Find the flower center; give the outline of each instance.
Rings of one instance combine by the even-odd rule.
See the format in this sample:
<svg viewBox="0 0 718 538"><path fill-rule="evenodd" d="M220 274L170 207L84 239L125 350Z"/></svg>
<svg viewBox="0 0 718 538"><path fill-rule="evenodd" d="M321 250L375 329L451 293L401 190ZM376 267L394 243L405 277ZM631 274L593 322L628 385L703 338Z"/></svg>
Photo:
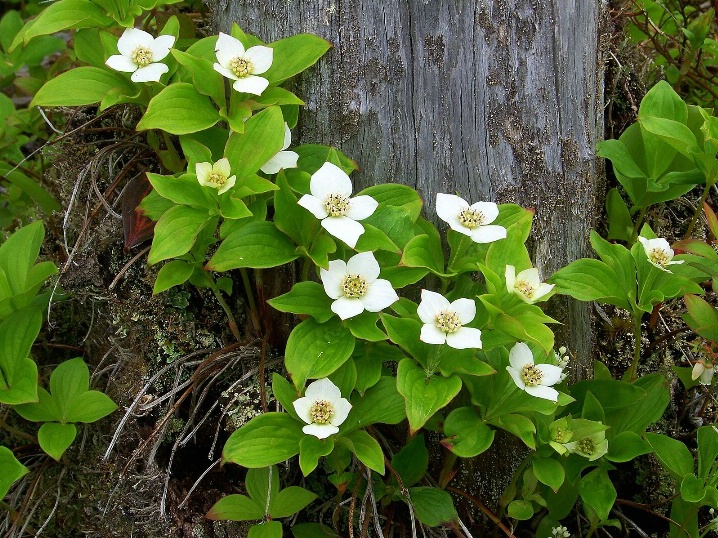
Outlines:
<svg viewBox="0 0 718 538"><path fill-rule="evenodd" d="M151 63L152 63L153 57L152 50L144 46L140 45L133 50L131 54L131 58L134 63L140 68L145 67Z"/></svg>
<svg viewBox="0 0 718 538"><path fill-rule="evenodd" d="M466 227L471 229L476 228L480 226L485 222L485 218L484 214L480 211L469 208L465 208L460 211L458 215L458 219L462 225Z"/></svg>
<svg viewBox="0 0 718 538"><path fill-rule="evenodd" d="M532 298L536 290L536 288L529 283L525 281L519 281L515 283L514 287L516 291L528 298Z"/></svg>
<svg viewBox="0 0 718 538"><path fill-rule="evenodd" d="M658 248L653 248L649 254L649 259L654 263L663 267L667 266L671 260L671 256L665 250Z"/></svg>
<svg viewBox="0 0 718 538"><path fill-rule="evenodd" d="M332 405L327 400L318 400L312 405L309 412L312 422L318 424L328 424L334 413Z"/></svg>
<svg viewBox="0 0 718 538"><path fill-rule="evenodd" d="M555 442L560 443L563 441L564 437L564 432L563 428L556 428L556 429L553 433L553 439L551 439Z"/></svg>
<svg viewBox="0 0 718 538"><path fill-rule="evenodd" d="M336 217L345 215L349 208L349 197L336 193L328 195L324 203L325 209L330 216Z"/></svg>
<svg viewBox="0 0 718 538"><path fill-rule="evenodd" d="M343 293L347 298L356 298L363 297L367 292L368 284L365 278L358 274L347 274L343 279L341 284Z"/></svg>
<svg viewBox="0 0 718 538"><path fill-rule="evenodd" d="M243 57L238 56L231 59L229 63L229 68L236 76L240 78L244 78L250 75L254 72L254 66L252 62Z"/></svg>
<svg viewBox="0 0 718 538"><path fill-rule="evenodd" d="M584 438L578 442L577 447L579 451L585 454L591 455L595 452L596 448L594 441L590 438Z"/></svg>
<svg viewBox="0 0 718 538"><path fill-rule="evenodd" d="M522 368L521 373L521 378L526 385L530 387L534 387L540 385L543 377L543 374L539 368L532 364L527 364Z"/></svg>
<svg viewBox="0 0 718 538"><path fill-rule="evenodd" d="M217 172L213 171L208 175L207 181L217 186L217 187L221 187L227 182L227 178L224 174Z"/></svg>
<svg viewBox="0 0 718 538"><path fill-rule="evenodd" d="M438 329L446 333L456 333L462 326L459 316L456 312L448 310L441 310L435 317L435 324Z"/></svg>

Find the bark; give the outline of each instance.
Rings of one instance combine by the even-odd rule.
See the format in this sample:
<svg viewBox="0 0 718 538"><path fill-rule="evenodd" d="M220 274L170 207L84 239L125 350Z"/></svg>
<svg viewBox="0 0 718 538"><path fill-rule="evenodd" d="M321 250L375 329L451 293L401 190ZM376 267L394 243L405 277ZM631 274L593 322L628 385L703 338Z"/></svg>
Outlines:
<svg viewBox="0 0 718 538"><path fill-rule="evenodd" d="M599 22L602 15L600 1L538 0L250 0L236 1L218 0L215 10L217 29L228 32L233 21L267 42L302 32L315 33L330 41L335 48L297 82L296 92L308 103L300 118L297 140L335 145L359 163L361 171L352 175L358 188L382 182L400 182L416 188L426 202L427 215L435 221L433 209L436 192L456 192L470 201L491 200L516 203L536 209L530 252L545 278L576 258L590 255L587 238L596 216L595 197L601 170L593 149L603 130L601 65L599 57ZM576 377L585 377L591 366L591 331L588 305L555 298L551 313L565 325L558 330L557 345L567 343L575 355ZM485 475L487 493L495 498L499 483Z"/></svg>

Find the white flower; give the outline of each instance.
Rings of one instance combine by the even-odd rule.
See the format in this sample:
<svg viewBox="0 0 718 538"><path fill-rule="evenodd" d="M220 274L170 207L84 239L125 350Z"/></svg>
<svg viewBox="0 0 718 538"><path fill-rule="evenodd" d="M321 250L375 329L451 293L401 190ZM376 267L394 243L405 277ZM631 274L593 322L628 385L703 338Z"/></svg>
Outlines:
<svg viewBox="0 0 718 538"><path fill-rule="evenodd" d="M534 268L527 269L522 271L516 276L514 265L507 265L505 271L505 275L507 286L509 293L515 294L522 300L527 303L532 304L541 300L554 288L554 285L542 283L539 276L538 269Z"/></svg>
<svg viewBox="0 0 718 538"><path fill-rule="evenodd" d="M566 527L563 526L560 526L552 528L552 536L558 538L570 538L570 533Z"/></svg>
<svg viewBox="0 0 718 538"><path fill-rule="evenodd" d="M357 196L351 199L352 185L349 177L340 167L326 161L320 169L311 176L310 187L311 195L304 195L297 203L311 212L316 217L321 220L321 225L332 235L343 241L351 247L355 247L360 235L364 233L364 227L356 221L369 217L379 205L371 196Z"/></svg>
<svg viewBox="0 0 718 538"><path fill-rule="evenodd" d="M218 189L218 194L222 194L231 188L236 183L236 176L230 176L231 171L229 162L227 158L222 158L212 165L208 162L196 163L196 173L198 181L202 186L210 187Z"/></svg>
<svg viewBox="0 0 718 538"><path fill-rule="evenodd" d="M535 364L532 352L525 343L519 342L511 349L509 357L510 366L505 367L518 387L533 396L557 402L558 392L550 386L560 382L562 370L559 366L547 364Z"/></svg>
<svg viewBox="0 0 718 538"><path fill-rule="evenodd" d="M113 69L124 72L131 72L131 81L138 82L159 81L160 77L170 69L165 63L157 63L167 56L175 41L174 35L163 35L153 38L151 34L137 28L129 28L124 31L117 44L120 54L111 56L107 59L106 64Z"/></svg>
<svg viewBox="0 0 718 538"><path fill-rule="evenodd" d="M497 204L488 202L478 202L471 205L459 196L439 193L436 199L436 210L439 217L448 223L451 229L468 236L476 243L487 243L506 238L507 234L506 228L496 225L490 225L498 216L499 212Z"/></svg>
<svg viewBox="0 0 718 538"><path fill-rule="evenodd" d="M285 122L285 133L284 142L281 150L261 167L261 171L267 174L275 174L282 169L292 168L296 168L299 155L293 151L285 151L291 143L291 131Z"/></svg>
<svg viewBox="0 0 718 538"><path fill-rule="evenodd" d="M564 444L564 447L572 453L575 453L587 458L589 461L593 461L605 455L608 451L608 442L605 436L605 431L601 431L582 439Z"/></svg>
<svg viewBox="0 0 718 538"><path fill-rule="evenodd" d="M347 399L341 397L341 391L327 377L313 382L307 388L304 397L298 399L293 402L294 408L297 414L307 425L303 427L303 433L313 435L321 440L339 431L338 426L344 422L352 406Z"/></svg>
<svg viewBox="0 0 718 538"><path fill-rule="evenodd" d="M463 327L473 320L476 314L476 306L474 301L466 298L458 299L450 303L447 299L438 293L427 290L422 290L421 299L417 312L423 324L420 335L420 341L431 344L447 344L455 349L482 348L481 333L479 329Z"/></svg>
<svg viewBox="0 0 718 538"><path fill-rule="evenodd" d="M707 363L700 358L695 364L692 371L692 380L699 379L699 383L703 385L711 385L714 374L715 372L713 363Z"/></svg>
<svg viewBox="0 0 718 538"><path fill-rule="evenodd" d="M331 310L343 320L360 314L365 310L372 312L378 312L397 301L399 297L388 280L378 279L380 267L372 252L366 252L355 255L346 262L339 260L329 261L329 270L320 269L320 276L326 292L329 297L336 300L331 304Z"/></svg>
<svg viewBox="0 0 718 538"><path fill-rule="evenodd" d="M264 73L271 67L273 59L273 49L263 46L253 46L246 50L241 42L230 35L220 32L216 43L215 50L218 63L213 64L214 69L224 76L235 81L233 85L235 91L260 95L268 87L269 81L265 78L256 75Z"/></svg>
<svg viewBox="0 0 718 538"><path fill-rule="evenodd" d="M649 239L639 236L638 239L642 244L649 262L656 267L662 270L670 273L671 271L666 268L668 265L679 264L683 263L683 260L679 261L672 261L674 253L666 239L662 238Z"/></svg>

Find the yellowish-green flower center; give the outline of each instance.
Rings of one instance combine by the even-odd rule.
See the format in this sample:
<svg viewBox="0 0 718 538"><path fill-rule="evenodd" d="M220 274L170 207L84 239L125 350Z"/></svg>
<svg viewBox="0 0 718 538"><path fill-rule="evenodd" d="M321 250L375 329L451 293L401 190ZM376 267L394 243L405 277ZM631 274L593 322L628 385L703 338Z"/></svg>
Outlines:
<svg viewBox="0 0 718 538"><path fill-rule="evenodd" d="M563 442L565 433L563 428L558 428L554 429L552 439L554 442L561 443Z"/></svg>
<svg viewBox="0 0 718 538"><path fill-rule="evenodd" d="M527 364L522 368L521 373L521 378L526 386L533 387L540 385L543 377L543 374L540 369L536 366L532 364Z"/></svg>
<svg viewBox="0 0 718 538"><path fill-rule="evenodd" d="M532 298L536 290L536 288L529 283L525 281L517 281L514 286L515 290L519 293L530 299Z"/></svg>
<svg viewBox="0 0 718 538"><path fill-rule="evenodd" d="M456 333L462 326L459 315L456 312L448 310L441 310L435 317L435 324L438 329L446 333Z"/></svg>
<svg viewBox="0 0 718 538"><path fill-rule="evenodd" d="M237 56L230 60L229 65L229 69L239 78L244 78L250 75L254 72L254 66L252 62L246 58Z"/></svg>
<svg viewBox="0 0 718 538"><path fill-rule="evenodd" d="M153 55L151 49L141 45L138 46L132 51L131 56L132 61L140 68L148 66L153 60Z"/></svg>
<svg viewBox="0 0 718 538"><path fill-rule="evenodd" d="M577 450L581 453L588 455L593 455L596 450L596 446L594 440L590 438L585 438L578 441L577 446Z"/></svg>
<svg viewBox="0 0 718 538"><path fill-rule="evenodd" d="M345 215L349 208L349 197L336 193L328 195L325 201L325 209L330 216L336 217Z"/></svg>
<svg viewBox="0 0 718 538"><path fill-rule="evenodd" d="M671 259L671 257L668 252L660 248L655 248L650 251L649 256L650 261L662 267L664 267L668 265Z"/></svg>
<svg viewBox="0 0 718 538"><path fill-rule="evenodd" d="M458 219L462 225L468 228L472 229L476 228L480 226L485 222L485 218L484 214L480 211L469 208L464 208L459 212Z"/></svg>
<svg viewBox="0 0 718 538"><path fill-rule="evenodd" d="M334 413L333 408L329 402L325 400L318 400L312 405L309 412L312 422L318 424L328 424Z"/></svg>
<svg viewBox="0 0 718 538"><path fill-rule="evenodd" d="M208 175L207 181L218 187L223 187L227 180L227 177L223 174L219 172L213 171Z"/></svg>
<svg viewBox="0 0 718 538"><path fill-rule="evenodd" d="M341 285L344 296L351 298L356 298L363 297L366 293L368 288L368 284L365 278L358 274L347 274L343 279Z"/></svg>

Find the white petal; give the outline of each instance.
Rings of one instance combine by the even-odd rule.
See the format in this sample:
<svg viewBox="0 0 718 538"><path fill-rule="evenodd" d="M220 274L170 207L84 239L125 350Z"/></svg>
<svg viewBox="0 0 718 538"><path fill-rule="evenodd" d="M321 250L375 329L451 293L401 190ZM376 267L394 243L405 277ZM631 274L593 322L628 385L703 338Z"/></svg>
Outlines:
<svg viewBox="0 0 718 538"><path fill-rule="evenodd" d="M421 301L416 312L423 323L434 325L436 315L441 311L449 308L450 304L448 300L438 293L423 289L421 293Z"/></svg>
<svg viewBox="0 0 718 538"><path fill-rule="evenodd" d="M535 291L533 301L535 302L541 300L541 298L545 296L552 291L555 285L551 284L541 283Z"/></svg>
<svg viewBox="0 0 718 538"><path fill-rule="evenodd" d="M700 384L705 385L712 385L712 380L714 376L715 371L713 365L709 365L711 366L706 367L700 376Z"/></svg>
<svg viewBox="0 0 718 538"><path fill-rule="evenodd" d="M152 35L142 30L135 28L129 28L124 31L117 44L119 52L125 56L130 57L133 51L139 46L145 47L151 49L154 42L154 39Z"/></svg>
<svg viewBox="0 0 718 538"><path fill-rule="evenodd" d="M295 168L297 167L298 155L295 151L280 151L263 166L261 167L261 171L267 174L274 174L278 172L282 169Z"/></svg>
<svg viewBox="0 0 718 538"><path fill-rule="evenodd" d="M291 144L291 131L287 123L285 121L285 133L283 145L281 149L286 150Z"/></svg>
<svg viewBox="0 0 718 538"><path fill-rule="evenodd" d="M346 273L346 266L342 260L335 260L330 262L329 263L329 270L320 269L320 277L326 293L331 299L337 299L343 296L342 281Z"/></svg>
<svg viewBox="0 0 718 538"><path fill-rule="evenodd" d="M451 225L453 222L458 224L458 215L461 210L469 207L469 204L461 198L455 195L446 194L442 193L438 193L436 197L436 211L439 217Z"/></svg>
<svg viewBox="0 0 718 538"><path fill-rule="evenodd" d="M365 296L361 298L363 304L365 309L370 312L378 312L389 306L398 300L399 296L393 288L388 280L378 279L371 283Z"/></svg>
<svg viewBox="0 0 718 538"><path fill-rule="evenodd" d="M238 92L254 94L255 95L261 95L264 90L269 86L269 81L262 77L252 75L236 80L233 85L233 89Z"/></svg>
<svg viewBox="0 0 718 538"><path fill-rule="evenodd" d="M175 41L175 37L171 35L161 35L154 39L152 46L151 46L153 61L157 62L165 58L169 53Z"/></svg>
<svg viewBox="0 0 718 538"><path fill-rule="evenodd" d="M220 32L215 47L215 51L218 62L224 67L228 67L231 60L236 57L243 57L245 53L245 49L242 43L237 39L227 34Z"/></svg>
<svg viewBox="0 0 718 538"><path fill-rule="evenodd" d="M473 320L476 314L476 306L474 301L470 299L462 298L454 301L450 304L448 309L452 310L458 314L462 325L469 323Z"/></svg>
<svg viewBox="0 0 718 538"><path fill-rule="evenodd" d="M233 175L227 179L224 185L218 190L218 194L222 194L226 192L234 186L236 181L236 176Z"/></svg>
<svg viewBox="0 0 718 538"><path fill-rule="evenodd" d="M352 248L354 248L359 238L364 232L364 227L359 223L344 216L338 217L333 217L329 216L321 221L321 225L333 236L343 241Z"/></svg>
<svg viewBox="0 0 718 538"><path fill-rule="evenodd" d="M326 438L333 434L338 433L339 428L330 424L310 424L303 427L302 431L308 435L312 435L320 439Z"/></svg>
<svg viewBox="0 0 718 538"><path fill-rule="evenodd" d="M482 348L481 335L481 330L473 328L463 327L456 332L447 334L446 339L446 343L451 347L457 349Z"/></svg>
<svg viewBox="0 0 718 538"><path fill-rule="evenodd" d="M487 226L480 226L472 230L470 235L473 241L477 243L489 243L506 238L507 234L506 228L496 225L489 225Z"/></svg>
<svg viewBox="0 0 718 538"><path fill-rule="evenodd" d="M548 386L554 385L560 381L562 373L562 369L558 366L547 364L536 364L535 366L542 374L541 385Z"/></svg>
<svg viewBox="0 0 718 538"><path fill-rule="evenodd" d="M526 390L526 385L521 377L520 373L521 372L510 366L507 366L506 369L509 373L513 379L516 385L522 390Z"/></svg>
<svg viewBox="0 0 718 538"><path fill-rule="evenodd" d="M372 215L378 206L378 202L371 197L370 196L362 195L350 199L349 207L347 211L346 216L354 220L362 220Z"/></svg>
<svg viewBox="0 0 718 538"><path fill-rule="evenodd" d="M212 170L212 164L208 162L203 162L195 164L195 171L197 176L198 182L202 185L209 185L207 180Z"/></svg>
<svg viewBox="0 0 718 538"><path fill-rule="evenodd" d="M364 303L358 298L351 298L343 296L333 302L330 309L339 316L343 320L353 317L360 314L364 311Z"/></svg>
<svg viewBox="0 0 718 538"><path fill-rule="evenodd" d="M303 195L298 201L298 205L310 211L313 215L319 219L324 219L328 217L328 213L325 207L324 201L314 196L310 195Z"/></svg>
<svg viewBox="0 0 718 538"><path fill-rule="evenodd" d="M499 210L497 204L490 202L478 202L471 205L470 209L480 211L484 217L484 221L487 225L492 222L497 218L499 214Z"/></svg>
<svg viewBox="0 0 718 538"><path fill-rule="evenodd" d="M222 66L218 63L214 63L213 66L214 70L218 72L224 76L225 77L234 80L239 80L239 78L229 69Z"/></svg>
<svg viewBox="0 0 718 538"><path fill-rule="evenodd" d="M553 401L556 402L558 398L558 391L550 387L540 385L538 386L532 386L534 387L527 386L525 389L526 392L532 396Z"/></svg>
<svg viewBox="0 0 718 538"><path fill-rule="evenodd" d="M325 162L320 169L311 176L310 185L310 193L324 201L329 194L341 194L345 196L350 196L353 188L349 177L341 168L331 163Z"/></svg>
<svg viewBox="0 0 718 538"><path fill-rule="evenodd" d="M509 360L512 367L520 372L526 365L534 364L534 361L532 353L529 347L524 342L517 342L510 351Z"/></svg>
<svg viewBox="0 0 718 538"><path fill-rule="evenodd" d="M420 336L420 340L426 343L433 344L444 344L447 338L446 333L438 329L433 322L432 323L428 323L422 326Z"/></svg>
<svg viewBox="0 0 718 538"><path fill-rule="evenodd" d="M121 55L114 55L109 57L105 63L111 68L119 71L126 72L134 72L138 67L129 57Z"/></svg>
<svg viewBox="0 0 718 538"><path fill-rule="evenodd" d="M505 269L505 277L507 288L510 293L515 293L515 284L516 280L515 267L512 265L507 265Z"/></svg>
<svg viewBox="0 0 718 538"><path fill-rule="evenodd" d="M338 387L328 378L322 378L311 383L307 388L305 392L305 396L311 399L315 402L320 400L324 400L332 404L341 398L341 393Z"/></svg>
<svg viewBox="0 0 718 538"><path fill-rule="evenodd" d="M374 282L378 277L380 273L380 267L373 253L374 252L364 252L355 255L349 259L346 265L346 272L352 274L358 274L364 277L368 283Z"/></svg>
<svg viewBox="0 0 718 538"><path fill-rule="evenodd" d="M531 285L535 289L537 289L541 283L540 277L539 276L538 269L534 268L530 268L522 271L517 275L516 280L525 282Z"/></svg>
<svg viewBox="0 0 718 538"><path fill-rule="evenodd" d="M678 260L674 261L670 261L669 260L668 265L678 264L681 264L685 262L685 260Z"/></svg>
<svg viewBox="0 0 718 538"><path fill-rule="evenodd" d="M140 82L159 81L161 76L169 70L169 67L163 63L153 63L138 69L131 75L131 80L135 82Z"/></svg>
<svg viewBox="0 0 718 538"><path fill-rule="evenodd" d="M248 49L244 55L245 58L252 62L254 68L253 73L256 74L261 74L267 71L271 67L273 59L273 49L263 46L253 46Z"/></svg>
<svg viewBox="0 0 718 538"><path fill-rule="evenodd" d="M334 426L340 426L346 419L352 407L348 400L344 398L340 398L332 403L334 412L330 420L330 424Z"/></svg>
<svg viewBox="0 0 718 538"><path fill-rule="evenodd" d="M229 161L226 157L224 157L217 161L216 161L212 167L212 170L227 177L231 174L231 167Z"/></svg>
<svg viewBox="0 0 718 538"><path fill-rule="evenodd" d="M701 362L696 362L694 365L691 378L695 381L697 379L703 374L706 369L704 364Z"/></svg>
<svg viewBox="0 0 718 538"><path fill-rule="evenodd" d="M293 403L294 408L299 418L308 424L312 422L310 414L310 410L313 405L315 400L311 398L305 397L296 399Z"/></svg>

